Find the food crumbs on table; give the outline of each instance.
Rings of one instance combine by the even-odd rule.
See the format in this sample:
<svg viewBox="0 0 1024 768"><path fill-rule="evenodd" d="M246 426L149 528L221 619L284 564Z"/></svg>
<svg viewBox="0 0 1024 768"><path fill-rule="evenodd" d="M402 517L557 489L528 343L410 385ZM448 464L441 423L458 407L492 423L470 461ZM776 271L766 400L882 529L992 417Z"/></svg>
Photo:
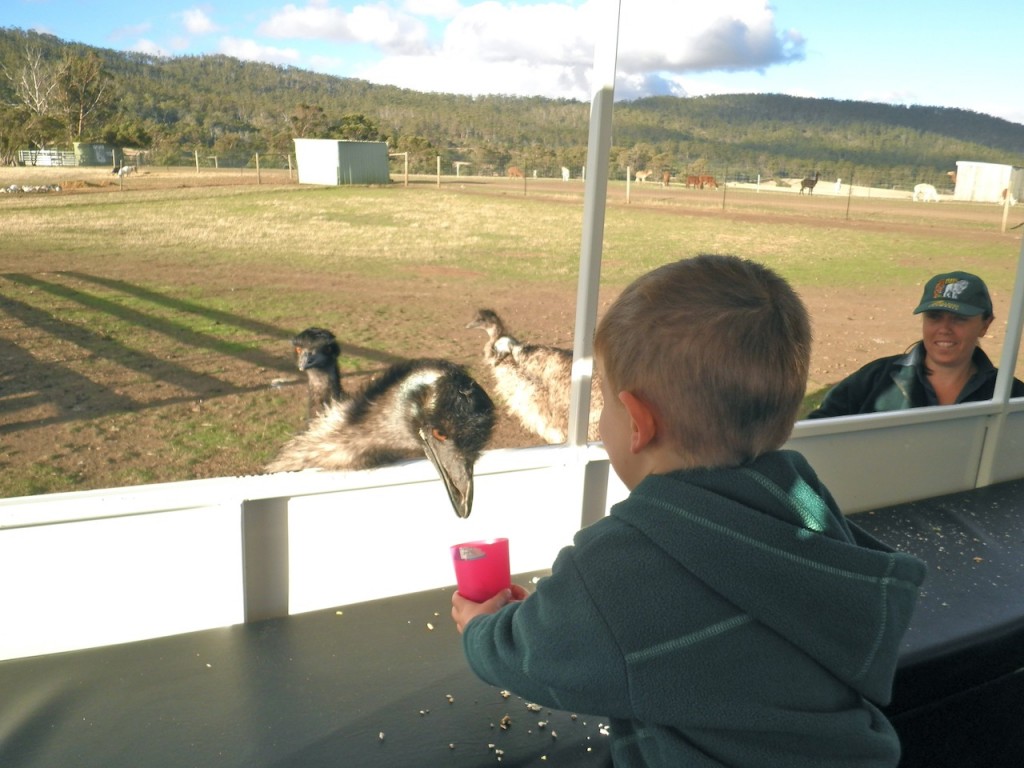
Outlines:
<svg viewBox="0 0 1024 768"><path fill-rule="evenodd" d="M454 700L454 696L450 694L446 694L446 698L449 704L453 704Z"/></svg>
<svg viewBox="0 0 1024 768"><path fill-rule="evenodd" d="M501 690L500 694L503 698L508 699L511 695L510 691L506 690Z"/></svg>
<svg viewBox="0 0 1024 768"><path fill-rule="evenodd" d="M544 720L546 721L538 721L537 725L539 729L543 730L547 726L548 722L548 721Z"/></svg>
<svg viewBox="0 0 1024 768"><path fill-rule="evenodd" d="M533 712L538 712L542 710L542 706L538 704L528 702L525 706L529 710Z"/></svg>
<svg viewBox="0 0 1024 768"><path fill-rule="evenodd" d="M449 743L448 747L450 750L454 750L455 748L455 744L453 743Z"/></svg>
<svg viewBox="0 0 1024 768"><path fill-rule="evenodd" d="M551 735L553 739L557 739L557 732L553 730L551 731Z"/></svg>
<svg viewBox="0 0 1024 768"><path fill-rule="evenodd" d="M432 623L428 622L427 622L426 626L429 631L433 631L434 630L434 626Z"/></svg>
<svg viewBox="0 0 1024 768"><path fill-rule="evenodd" d="M382 742L385 738L385 733L381 730L378 735L378 739Z"/></svg>
<svg viewBox="0 0 1024 768"><path fill-rule="evenodd" d="M420 716L424 716L427 714L429 714L430 710L428 709L420 709L419 712Z"/></svg>
<svg viewBox="0 0 1024 768"><path fill-rule="evenodd" d="M343 611L339 610L337 610L336 613L337 616L341 616L343 615Z"/></svg>
<svg viewBox="0 0 1024 768"><path fill-rule="evenodd" d="M599 732L601 735L608 736L610 731L610 726L602 723L598 727Z"/></svg>
<svg viewBox="0 0 1024 768"><path fill-rule="evenodd" d="M512 723L511 715L505 714L500 721L500 728L503 730L508 730Z"/></svg>
<svg viewBox="0 0 1024 768"><path fill-rule="evenodd" d="M574 721L577 719L577 715L575 714L570 714L570 719Z"/></svg>

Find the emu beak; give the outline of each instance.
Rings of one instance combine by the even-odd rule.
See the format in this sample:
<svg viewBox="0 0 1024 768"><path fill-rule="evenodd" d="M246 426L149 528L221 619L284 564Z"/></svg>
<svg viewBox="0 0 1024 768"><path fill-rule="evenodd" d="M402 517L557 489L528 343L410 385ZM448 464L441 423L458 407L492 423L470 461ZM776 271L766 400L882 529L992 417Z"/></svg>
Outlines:
<svg viewBox="0 0 1024 768"><path fill-rule="evenodd" d="M304 372L310 365L312 357L310 350L300 349L296 349L297 361L297 369Z"/></svg>
<svg viewBox="0 0 1024 768"><path fill-rule="evenodd" d="M473 461L466 458L450 439L436 436L433 432L421 429L419 435L425 454L434 466L443 482L451 504L457 516L461 518L468 518L472 510L473 498Z"/></svg>

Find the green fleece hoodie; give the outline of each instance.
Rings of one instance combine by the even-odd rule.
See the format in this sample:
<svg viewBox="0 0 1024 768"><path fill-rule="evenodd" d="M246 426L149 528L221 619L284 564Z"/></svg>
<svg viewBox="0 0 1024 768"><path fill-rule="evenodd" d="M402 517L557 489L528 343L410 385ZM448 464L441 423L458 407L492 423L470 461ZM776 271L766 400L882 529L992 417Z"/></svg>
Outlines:
<svg viewBox="0 0 1024 768"><path fill-rule="evenodd" d="M613 760L617 766L717 766L771 768L896 766L900 754L897 735L877 707L888 702L901 639L908 624L926 567L917 558L894 552L846 520L801 454L780 450L740 468L684 471L646 478L608 517L579 532L529 598L472 621L465 629L462 645L476 675L538 704L610 717Z"/></svg>

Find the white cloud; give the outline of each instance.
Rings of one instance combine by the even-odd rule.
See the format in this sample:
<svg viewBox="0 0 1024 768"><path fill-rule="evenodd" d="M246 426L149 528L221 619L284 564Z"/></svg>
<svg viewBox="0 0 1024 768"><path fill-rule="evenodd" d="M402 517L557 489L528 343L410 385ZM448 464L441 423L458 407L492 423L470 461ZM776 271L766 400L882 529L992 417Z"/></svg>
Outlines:
<svg viewBox="0 0 1024 768"><path fill-rule="evenodd" d="M259 44L252 40L230 37L222 37L218 45L219 51L223 54L244 60L257 61L274 64L285 64L296 65L300 60L300 55L298 51L291 48L278 48Z"/></svg>
<svg viewBox="0 0 1024 768"><path fill-rule="evenodd" d="M406 0L403 5L403 10L414 16L442 19L454 17L462 7L458 0Z"/></svg>
<svg viewBox="0 0 1024 768"><path fill-rule="evenodd" d="M258 36L361 44L376 50L379 56L353 75L374 81L423 90L443 90L464 93L499 93L589 99L589 78L597 36L606 34L610 19L600 18L609 6L599 1L522 3L505 0L383 0L342 8L330 0L309 0L303 5L288 3L257 28ZM766 0L718 0L712 4L680 3L676 0L630 0L621 4L617 65L619 97L686 93L679 77L694 72L756 70L803 59L805 42L799 33L778 28L772 8ZM437 27L437 19L448 19L444 27Z"/></svg>
<svg viewBox="0 0 1024 768"><path fill-rule="evenodd" d="M351 42L368 44L386 53L421 53L427 50L427 29L425 24L411 15L393 8L384 3L354 6L349 13L330 5L324 0L312 0L305 6L287 5L258 27L257 33L271 37L325 40L333 42Z"/></svg>
<svg viewBox="0 0 1024 768"><path fill-rule="evenodd" d="M313 0L302 8L292 4L287 4L267 21L258 26L257 34L280 38L321 39L346 41L354 39L349 35L344 12L337 8L329 7L324 0Z"/></svg>
<svg viewBox="0 0 1024 768"><path fill-rule="evenodd" d="M423 23L404 13L398 13L382 5L370 6L355 6L346 21L354 40L375 45L384 50L399 52L427 52L427 31Z"/></svg>
<svg viewBox="0 0 1024 768"><path fill-rule="evenodd" d="M466 93L500 93L548 96L588 100L595 39L606 33L609 20L599 16L604 6L591 0L575 5L557 2L522 4L486 0L459 8L446 27L439 43L420 57L384 58L365 67L358 75L375 82L388 82L411 88ZM687 73L714 71L763 70L774 65L803 60L805 41L797 31L779 29L770 5L763 0L720 0L713 4L679 4L677 0L632 0L621 5L617 58L617 94L619 98L687 93L680 77ZM372 43L365 29L359 39Z"/></svg>
<svg viewBox="0 0 1024 768"><path fill-rule="evenodd" d="M181 13L182 20L186 30L189 34L198 35L210 34L218 31L218 27L202 9L196 8L186 10Z"/></svg>
<svg viewBox="0 0 1024 768"><path fill-rule="evenodd" d="M128 49L136 52L154 56L164 56L169 55L159 45L150 39L140 38Z"/></svg>

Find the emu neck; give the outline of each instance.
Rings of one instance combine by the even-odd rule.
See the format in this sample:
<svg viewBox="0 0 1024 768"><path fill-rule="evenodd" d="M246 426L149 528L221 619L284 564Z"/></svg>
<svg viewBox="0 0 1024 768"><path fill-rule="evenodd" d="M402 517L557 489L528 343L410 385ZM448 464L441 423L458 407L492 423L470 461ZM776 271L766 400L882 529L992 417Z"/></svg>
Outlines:
<svg viewBox="0 0 1024 768"><path fill-rule="evenodd" d="M333 402L345 399L340 382L340 375L337 368L331 369L312 368L306 370L308 381L308 417L312 418L321 413Z"/></svg>

